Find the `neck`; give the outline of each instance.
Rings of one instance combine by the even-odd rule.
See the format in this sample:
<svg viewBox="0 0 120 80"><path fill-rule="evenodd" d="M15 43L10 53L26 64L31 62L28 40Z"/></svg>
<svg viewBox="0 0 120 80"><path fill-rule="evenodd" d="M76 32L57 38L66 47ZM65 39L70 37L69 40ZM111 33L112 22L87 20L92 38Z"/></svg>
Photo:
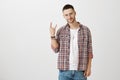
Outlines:
<svg viewBox="0 0 120 80"><path fill-rule="evenodd" d="M79 28L80 23L79 23L75 21L73 23L69 23L71 29L75 29Z"/></svg>

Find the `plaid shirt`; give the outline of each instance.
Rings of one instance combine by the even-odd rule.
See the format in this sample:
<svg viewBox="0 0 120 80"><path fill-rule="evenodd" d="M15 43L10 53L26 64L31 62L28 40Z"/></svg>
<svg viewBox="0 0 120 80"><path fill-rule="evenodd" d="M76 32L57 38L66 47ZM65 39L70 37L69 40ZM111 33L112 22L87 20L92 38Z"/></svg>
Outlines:
<svg viewBox="0 0 120 80"><path fill-rule="evenodd" d="M52 47L52 48L56 54L57 53L59 52L58 57L58 62L57 66L58 64L58 69L61 70L69 70L69 63L70 47L70 28L68 24L60 28L57 32L56 36L56 40L57 40L59 44L59 48L55 49ZM79 58L78 70L86 70L88 62L89 57L90 58L93 58L92 49L92 44L91 33L88 27L84 26L85 25L80 24L80 29L78 31L78 47L79 53L78 60Z"/></svg>

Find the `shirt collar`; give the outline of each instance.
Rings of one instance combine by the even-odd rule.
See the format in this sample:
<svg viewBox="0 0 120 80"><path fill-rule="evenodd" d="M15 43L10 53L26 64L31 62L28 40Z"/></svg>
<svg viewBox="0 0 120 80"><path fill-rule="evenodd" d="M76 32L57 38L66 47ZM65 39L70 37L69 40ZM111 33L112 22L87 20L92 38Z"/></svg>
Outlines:
<svg viewBox="0 0 120 80"><path fill-rule="evenodd" d="M70 27L68 23L65 25L65 28L68 30L70 30ZM82 23L81 25L79 21L78 23L80 24L79 28L80 26L79 30L79 32L82 27Z"/></svg>

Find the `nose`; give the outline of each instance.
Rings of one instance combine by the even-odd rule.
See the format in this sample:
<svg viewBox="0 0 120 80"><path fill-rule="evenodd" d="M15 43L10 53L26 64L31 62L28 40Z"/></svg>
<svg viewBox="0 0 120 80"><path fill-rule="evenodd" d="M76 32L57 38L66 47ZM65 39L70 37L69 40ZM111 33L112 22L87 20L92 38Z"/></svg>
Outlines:
<svg viewBox="0 0 120 80"><path fill-rule="evenodd" d="M72 18L70 17L72 16L68 15L68 19Z"/></svg>

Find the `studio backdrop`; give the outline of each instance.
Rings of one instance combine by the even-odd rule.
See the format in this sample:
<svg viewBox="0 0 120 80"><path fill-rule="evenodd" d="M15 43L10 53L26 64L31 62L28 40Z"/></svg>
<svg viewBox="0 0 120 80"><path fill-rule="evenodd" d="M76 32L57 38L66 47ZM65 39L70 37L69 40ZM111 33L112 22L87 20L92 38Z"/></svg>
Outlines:
<svg viewBox="0 0 120 80"><path fill-rule="evenodd" d="M120 72L120 62L119 64L120 58L119 59L120 53L120 4L119 6L120 2L119 0L0 0L0 80L56 80L58 79L57 58L57 54L53 54L55 53L51 50L50 40L50 36L49 32L50 22L53 22L53 25L58 25L57 29L63 25L67 24L66 23L62 13L62 7L66 4L71 4L75 7L76 13L77 21L87 26L88 26L91 31L92 35L93 47L93 54L92 69L92 73L90 77L88 77L88 80L120 80L119 74Z"/></svg>

